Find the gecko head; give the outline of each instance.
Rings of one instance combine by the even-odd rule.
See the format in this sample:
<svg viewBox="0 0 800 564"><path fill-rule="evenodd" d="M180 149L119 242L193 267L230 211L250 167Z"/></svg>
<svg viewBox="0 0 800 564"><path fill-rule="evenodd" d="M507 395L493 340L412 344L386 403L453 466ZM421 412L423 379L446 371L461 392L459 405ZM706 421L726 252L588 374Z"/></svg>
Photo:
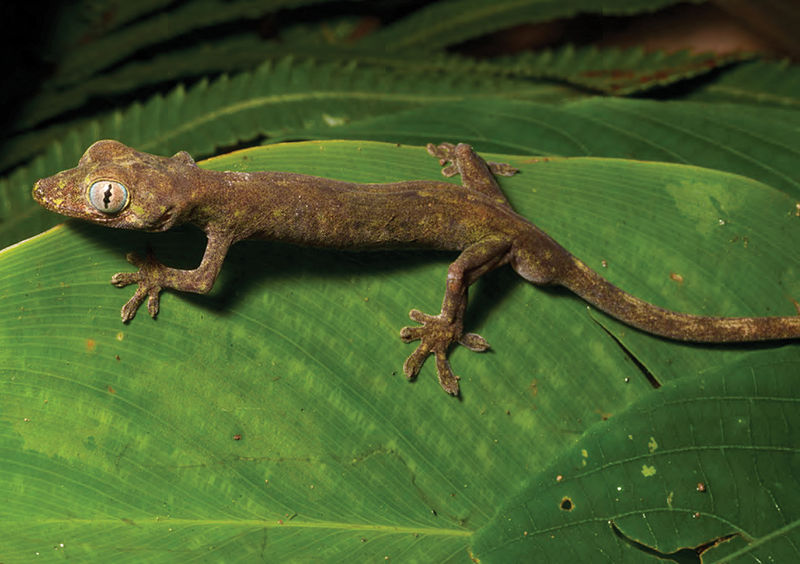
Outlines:
<svg viewBox="0 0 800 564"><path fill-rule="evenodd" d="M111 227L152 231L164 231L185 220L188 203L191 199L187 191L192 187L192 177L197 168L189 153L181 152L170 158L141 153L114 140L103 140L95 143L87 149L76 167L37 181L33 189L33 198L47 209L69 217L75 217Z"/></svg>

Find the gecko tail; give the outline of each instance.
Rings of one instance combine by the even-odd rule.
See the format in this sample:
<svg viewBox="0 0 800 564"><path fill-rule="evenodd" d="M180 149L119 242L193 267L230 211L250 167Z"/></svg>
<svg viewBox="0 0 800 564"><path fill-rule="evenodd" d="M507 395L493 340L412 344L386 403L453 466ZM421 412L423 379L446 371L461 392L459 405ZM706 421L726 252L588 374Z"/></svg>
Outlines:
<svg viewBox="0 0 800 564"><path fill-rule="evenodd" d="M626 324L649 333L679 341L714 343L769 341L800 338L800 316L730 317L707 316L675 312L659 307L638 298L616 287L575 257L571 257L571 263L555 282L561 284L597 308Z"/></svg>

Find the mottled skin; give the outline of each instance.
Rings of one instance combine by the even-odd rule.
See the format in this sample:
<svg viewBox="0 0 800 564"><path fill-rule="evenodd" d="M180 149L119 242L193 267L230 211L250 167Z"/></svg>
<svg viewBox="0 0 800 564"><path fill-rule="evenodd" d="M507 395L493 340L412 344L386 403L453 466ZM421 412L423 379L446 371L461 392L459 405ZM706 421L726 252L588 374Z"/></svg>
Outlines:
<svg viewBox="0 0 800 564"><path fill-rule="evenodd" d="M160 291L165 288L206 294L212 287L231 244L244 239L269 239L310 246L344 249L421 248L461 251L448 270L445 295L440 313L432 316L412 309L409 317L422 325L402 328L401 339L421 342L404 364L405 375L414 379L428 355L434 354L440 383L449 394L459 394L458 378L452 371L446 356L451 345L456 342L478 352L489 348L481 336L462 332L468 287L488 271L508 263L524 278L538 285L560 284L621 321L646 332L676 340L700 342L736 342L800 338L800 316L720 318L677 313L649 304L613 286L523 217L513 211L493 175L510 175L517 171L507 165L484 162L467 144L428 146L428 152L440 159L445 176L460 174L463 186L437 181L411 181L382 184L360 184L282 172L219 172L200 169L185 151L168 158L138 152L116 141L106 140L91 145L75 168L38 181L32 193L37 202L53 211L111 227L163 232L180 223L193 223L207 233L208 243L200 266L192 271L169 268L150 256L144 259L131 254L126 258L140 270L115 274L110 281L117 286L138 285L136 292L120 311L124 322L129 321L147 297L150 316L158 313ZM98 210L118 202L122 208L112 213ZM94 206L89 196L91 186L99 186Z"/></svg>

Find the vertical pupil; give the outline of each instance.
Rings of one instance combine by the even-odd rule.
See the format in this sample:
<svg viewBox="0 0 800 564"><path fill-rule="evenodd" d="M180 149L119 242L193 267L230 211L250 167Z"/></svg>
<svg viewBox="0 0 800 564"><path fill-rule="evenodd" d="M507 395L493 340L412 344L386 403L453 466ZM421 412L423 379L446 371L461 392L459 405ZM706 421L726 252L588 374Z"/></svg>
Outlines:
<svg viewBox="0 0 800 564"><path fill-rule="evenodd" d="M112 185L108 183L106 190L105 190L103 199L104 207L108 209L110 202L112 195Z"/></svg>

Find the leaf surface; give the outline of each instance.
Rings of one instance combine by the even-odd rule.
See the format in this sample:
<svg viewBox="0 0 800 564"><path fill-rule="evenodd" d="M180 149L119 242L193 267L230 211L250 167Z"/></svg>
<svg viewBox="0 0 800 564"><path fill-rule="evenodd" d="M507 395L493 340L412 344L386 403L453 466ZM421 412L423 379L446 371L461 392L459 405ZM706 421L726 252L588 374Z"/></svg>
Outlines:
<svg viewBox="0 0 800 564"><path fill-rule="evenodd" d="M111 273L129 269L123 254L149 245L166 264L192 268L204 245L194 231L149 236L70 222L0 254L0 396L0 480L10 487L0 511L0 529L6 533L0 559L12 562L36 557L158 562L176 559L381 560L467 562L477 531L498 525L494 513L586 432L625 411L632 402L661 395L615 340L627 335L568 293L538 291L504 268L476 284L466 323L494 346L486 355L455 349L450 358L462 378L463 400L449 398L438 387L430 361L415 384L406 383L400 368L411 348L397 338L409 309L438 310L450 253L339 253L258 242L242 243L232 250L211 296L164 293L160 317L154 322L142 310L129 326L120 324L118 311L133 289L118 290L107 284ZM500 181L516 208L622 287L662 305L699 312L732 314L793 313L793 304L780 293L800 294L793 201L776 190L743 177L693 167L603 159L531 159L492 155L522 168L522 174ZM440 178L438 164L419 148L369 143L335 142L279 145L238 153L203 163L211 169L290 170L359 181ZM797 366L799 347L693 347L642 335L634 356L666 355L676 362L647 366L658 380L668 382L734 365L740 370L768 362ZM749 247L734 244L715 217L719 204L733 223L760 235ZM639 538L633 518L619 526L628 537ZM686 284L677 285L668 273L679 262Z"/></svg>
<svg viewBox="0 0 800 564"><path fill-rule="evenodd" d="M585 561L591 549L595 561L626 562L692 561L689 555L702 555L702 562L794 561L800 558L800 504L796 438L792 430L800 423L798 414L800 359L779 355L776 359L764 355L759 362L710 371L694 379L683 378L644 398L617 416L595 427L500 510L493 523L475 535L474 556L482 562L526 561L532 559Z"/></svg>
<svg viewBox="0 0 800 564"><path fill-rule="evenodd" d="M596 156L689 164L736 173L767 183L796 197L800 196L800 184L794 171L800 152L800 118L796 112L772 108L756 108L746 105L672 102L603 98L593 98L556 105L514 100L487 100L458 102L403 111L393 115L375 116L326 129L310 128L304 134L321 138L384 139L389 136L400 142L416 144L454 140L469 143L481 150L527 155L558 156Z"/></svg>

